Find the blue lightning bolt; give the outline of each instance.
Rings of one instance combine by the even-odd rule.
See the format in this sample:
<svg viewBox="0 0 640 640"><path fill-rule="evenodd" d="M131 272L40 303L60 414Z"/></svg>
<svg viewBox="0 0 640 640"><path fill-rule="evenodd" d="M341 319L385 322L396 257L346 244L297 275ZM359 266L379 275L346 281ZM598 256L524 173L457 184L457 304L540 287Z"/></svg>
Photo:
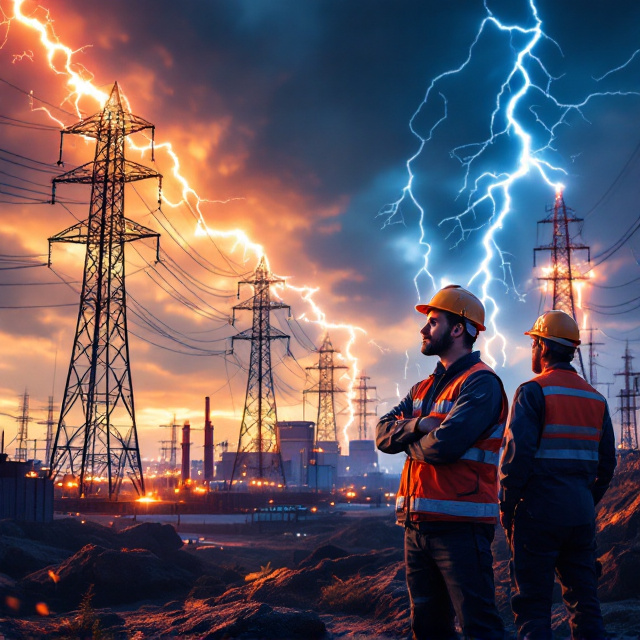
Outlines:
<svg viewBox="0 0 640 640"><path fill-rule="evenodd" d="M513 290L521 301L525 297L517 291L508 254L498 246L496 236L511 210L513 185L533 171L560 197L564 187L561 181L568 172L550 159L556 152L554 145L558 128L568 122L568 115L575 113L587 121L581 109L596 97L618 95L640 95L634 91L607 91L591 93L580 102L569 104L557 100L551 93L551 85L557 78L551 75L535 50L541 42L549 43L563 54L557 42L545 34L534 0L527 0L530 26L502 23L483 1L485 15L468 50L466 59L457 67L440 74L432 80L421 103L409 121L410 132L419 140L417 151L406 161L407 181L398 199L382 208L378 215L384 218L383 228L392 224L405 224L403 207L412 205L418 210L420 234L418 241L424 261L413 280L420 299L419 279L426 276L436 290L436 279L429 269L429 258L433 245L427 241L426 212L413 191L415 176L413 166L440 125L447 119L448 103L446 95L437 89L444 79L458 75L470 65L478 44L485 33L491 29L508 35L514 61L505 71L489 118L488 135L485 140L456 147L449 153L463 166L463 181L457 197L466 194L466 207L459 213L441 220L438 226L451 227L444 239L451 239L454 247L468 239L470 235L484 229L481 242L484 256L469 279L467 286L475 285L487 309L489 333L487 348L490 352L492 342L498 340L504 365L506 361L506 338L498 331L497 321L499 306L490 293L491 283L498 282L505 293ZM472 172L481 161L490 162L489 154L505 136L517 142L518 153L507 170ZM442 104L441 114L425 135L419 132L418 121L436 93ZM532 120L541 142L535 143L523 116ZM599 81L628 65L636 57L637 51L624 64L593 80ZM535 96L542 99L544 107L526 106L525 97L528 101ZM554 113L552 121L542 113L550 108ZM495 360L489 352L488 357L495 365ZM539 78L542 82L533 81L531 76Z"/></svg>

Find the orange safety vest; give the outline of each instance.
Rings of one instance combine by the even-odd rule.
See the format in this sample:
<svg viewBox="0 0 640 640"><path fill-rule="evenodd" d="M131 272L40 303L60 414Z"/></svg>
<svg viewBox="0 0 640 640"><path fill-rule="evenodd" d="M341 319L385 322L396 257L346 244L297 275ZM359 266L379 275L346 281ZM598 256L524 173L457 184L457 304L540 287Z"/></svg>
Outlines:
<svg viewBox="0 0 640 640"><path fill-rule="evenodd" d="M407 457L405 463L396 500L396 513L399 524L404 524L407 518L406 505L410 505L410 520L415 521L466 521L496 523L498 514L498 486L497 471L508 406L506 395L502 389L502 408L498 423L493 425L490 432L480 438L455 462L450 464L434 465ZM485 371L495 374L488 365L478 362L448 383L435 399L428 417L446 418L458 397L465 381L476 372ZM413 417L421 416L422 404L434 381L433 375L418 385L414 396Z"/></svg>
<svg viewBox="0 0 640 640"><path fill-rule="evenodd" d="M546 469L552 463L558 470L585 471L596 476L599 454L599 444L602 434L602 428L606 402L603 396L584 380L575 371L564 369L551 369L532 379L541 386L545 401L545 417L534 468Z"/></svg>

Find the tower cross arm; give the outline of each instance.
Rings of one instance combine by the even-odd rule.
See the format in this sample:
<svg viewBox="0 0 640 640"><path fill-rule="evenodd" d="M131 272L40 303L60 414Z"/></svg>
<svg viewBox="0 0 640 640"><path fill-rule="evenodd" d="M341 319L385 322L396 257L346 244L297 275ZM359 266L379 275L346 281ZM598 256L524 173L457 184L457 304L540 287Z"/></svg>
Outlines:
<svg viewBox="0 0 640 640"><path fill-rule="evenodd" d="M269 340L280 339L289 339L290 336L278 329L274 327L270 326L268 332L264 334L263 339ZM256 338L255 333L253 328L249 328L241 332L236 335L232 336L232 342L235 340L252 340Z"/></svg>
<svg viewBox="0 0 640 640"><path fill-rule="evenodd" d="M63 134L76 134L94 138L99 138L102 130L104 129L104 112L100 112L84 119L74 124L64 128L61 132ZM121 120L119 124L124 135L126 136L148 129L154 130L155 126L151 123L140 117L125 111L121 111L119 115Z"/></svg>
<svg viewBox="0 0 640 640"><path fill-rule="evenodd" d="M55 190L55 185L59 183L78 183L91 184L93 179L94 162L90 162L79 166L69 171L52 178L52 184Z"/></svg>
<svg viewBox="0 0 640 640"><path fill-rule="evenodd" d="M124 165L124 182L131 182L151 178L157 178L162 179L162 174L152 169L145 166L129 160L125 160Z"/></svg>
<svg viewBox="0 0 640 640"><path fill-rule="evenodd" d="M56 234L48 239L49 244L60 242L64 242L86 244L88 236L88 220L84 220Z"/></svg>

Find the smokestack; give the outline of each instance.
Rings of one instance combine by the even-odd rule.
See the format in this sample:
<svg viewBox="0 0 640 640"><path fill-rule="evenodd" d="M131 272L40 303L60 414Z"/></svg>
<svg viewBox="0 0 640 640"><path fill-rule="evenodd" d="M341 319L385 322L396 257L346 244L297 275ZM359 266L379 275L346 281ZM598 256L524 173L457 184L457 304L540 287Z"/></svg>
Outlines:
<svg viewBox="0 0 640 640"><path fill-rule="evenodd" d="M185 485L190 478L190 425L189 421L185 421L182 431L182 469L181 474L182 484Z"/></svg>
<svg viewBox="0 0 640 640"><path fill-rule="evenodd" d="M3 429L1 436L0 453L0 462L5 462L7 461L8 455L4 453L5 433Z"/></svg>
<svg viewBox="0 0 640 640"><path fill-rule="evenodd" d="M204 480L209 481L213 479L214 471L214 430L210 418L210 398L205 396L205 415L204 438Z"/></svg>

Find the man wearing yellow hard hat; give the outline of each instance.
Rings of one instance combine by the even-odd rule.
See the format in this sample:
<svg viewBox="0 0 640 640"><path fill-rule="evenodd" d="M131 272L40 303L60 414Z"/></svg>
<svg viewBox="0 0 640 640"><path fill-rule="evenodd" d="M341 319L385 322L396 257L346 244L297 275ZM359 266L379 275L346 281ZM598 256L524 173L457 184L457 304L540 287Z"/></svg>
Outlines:
<svg viewBox="0 0 640 640"><path fill-rule="evenodd" d="M402 402L381 418L377 426L377 446L382 452L407 454L396 502L397 522L405 527L405 559L407 583L410 597L413 639L417 640L457 638L454 619L456 615L465 637L487 640L502 640L504 633L502 620L496 611L491 546L498 517L497 490L497 464L507 412L507 401L500 379L472 350L479 331L485 330L485 311L480 299L455 284L439 290L428 304L415 307L427 317L422 331L422 354L440 357L434 373L412 387Z"/></svg>
<svg viewBox="0 0 640 640"><path fill-rule="evenodd" d="M606 636L598 599L595 550L595 506L607 490L616 466L614 435L606 399L583 379L570 364L580 343L580 332L575 320L563 311L555 310L542 314L525 334L532 337L532 370L537 376L516 390L505 434L505 447L500 465L500 500L501 520L511 547L512 607L519 638L552 640L551 618L552 592L556 574L563 586L563 598L570 615L571 637L577 640L603 640Z"/></svg>

